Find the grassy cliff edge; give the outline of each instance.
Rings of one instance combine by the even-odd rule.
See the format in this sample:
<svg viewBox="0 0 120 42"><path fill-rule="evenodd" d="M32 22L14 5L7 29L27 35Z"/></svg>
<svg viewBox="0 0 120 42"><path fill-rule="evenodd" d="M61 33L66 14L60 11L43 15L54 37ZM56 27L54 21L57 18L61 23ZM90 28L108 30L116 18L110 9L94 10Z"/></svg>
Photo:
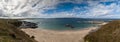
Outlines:
<svg viewBox="0 0 120 42"><path fill-rule="evenodd" d="M84 37L84 41L87 42L120 42L120 20L115 20L117 21L112 21L107 24L102 26L103 27L99 27L101 28L96 31L91 33L90 33Z"/></svg>
<svg viewBox="0 0 120 42"><path fill-rule="evenodd" d="M20 24L21 23L16 20L10 20L0 19L0 42L38 42L36 41L32 38L28 37L30 36L28 35L16 27L20 25ZM14 24L15 25L12 24L13 22ZM15 22L17 23L14 23Z"/></svg>

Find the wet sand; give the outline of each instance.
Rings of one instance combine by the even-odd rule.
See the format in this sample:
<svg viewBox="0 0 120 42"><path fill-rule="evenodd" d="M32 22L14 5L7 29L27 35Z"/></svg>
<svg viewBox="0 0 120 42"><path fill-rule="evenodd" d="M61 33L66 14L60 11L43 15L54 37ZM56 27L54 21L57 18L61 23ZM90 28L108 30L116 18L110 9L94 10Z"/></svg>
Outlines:
<svg viewBox="0 0 120 42"><path fill-rule="evenodd" d="M83 39L85 35L86 35L91 31L96 29L98 27L92 27L88 28L79 30L74 31L76 30L74 30L60 31L49 30L39 29L29 29L31 28L25 29L20 29L22 30L26 33L31 36L34 36L36 38L33 38L39 42L84 42L84 40Z"/></svg>

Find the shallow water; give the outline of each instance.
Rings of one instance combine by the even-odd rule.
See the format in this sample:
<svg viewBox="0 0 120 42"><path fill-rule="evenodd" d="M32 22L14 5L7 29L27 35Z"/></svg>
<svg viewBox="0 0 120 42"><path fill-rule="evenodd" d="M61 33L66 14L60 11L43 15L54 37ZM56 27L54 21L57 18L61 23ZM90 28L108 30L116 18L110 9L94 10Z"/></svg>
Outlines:
<svg viewBox="0 0 120 42"><path fill-rule="evenodd" d="M46 18L48 19L43 18L41 19L27 19L23 21L26 21L33 22L38 24L38 28L46 29L55 30L77 30L90 27L94 27L98 25L96 24L88 23L88 21L93 21L89 19L85 19L71 18ZM74 28L64 26L67 24L68 24L74 27Z"/></svg>

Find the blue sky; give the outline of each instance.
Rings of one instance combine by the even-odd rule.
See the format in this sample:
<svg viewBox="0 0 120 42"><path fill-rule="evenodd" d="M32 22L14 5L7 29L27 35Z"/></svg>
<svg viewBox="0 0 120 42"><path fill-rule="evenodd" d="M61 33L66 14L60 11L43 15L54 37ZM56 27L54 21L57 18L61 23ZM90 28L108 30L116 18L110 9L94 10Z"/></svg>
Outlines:
<svg viewBox="0 0 120 42"><path fill-rule="evenodd" d="M68 1L64 2L62 2L55 5L54 4L54 8L50 9L45 9L43 13L46 14L50 15L54 14L52 15L56 14L54 15L58 14L62 14L61 17L63 16L63 18L65 14L69 15L65 17L72 17L87 18L102 18L100 17L105 18L120 18L120 12L119 7L120 9L120 3L119 5L120 2L118 1L108 1L110 0L104 1L82 1L77 3L73 0L72 1L68 2L70 1L66 2ZM59 18L59 15L58 16Z"/></svg>
<svg viewBox="0 0 120 42"><path fill-rule="evenodd" d="M57 8L55 9L51 9L45 10L44 14L45 13L51 14L55 13L64 12L69 12L73 11L74 7L77 7L82 9L76 10L76 13L83 11L85 11L87 9L83 7L88 7L88 3L84 3L84 2L79 4L75 3L67 2L64 3L60 3L55 6ZM55 11L55 12L54 13L54 11Z"/></svg>
<svg viewBox="0 0 120 42"><path fill-rule="evenodd" d="M16 1L18 0L14 0L12 1L11 1L7 4L1 4L0 2L0 14L1 12L0 16L2 17L3 15L13 17L29 17L44 18L57 18L70 17L85 18L120 18L120 1L114 0L29 0L29 3L28 0L20 0ZM14 6L7 6L8 4L11 5L16 5ZM2 1L4 2L2 3L8 3L6 2ZM5 10L8 9L10 10ZM23 4L20 4L21 3ZM18 8L15 8L16 7Z"/></svg>

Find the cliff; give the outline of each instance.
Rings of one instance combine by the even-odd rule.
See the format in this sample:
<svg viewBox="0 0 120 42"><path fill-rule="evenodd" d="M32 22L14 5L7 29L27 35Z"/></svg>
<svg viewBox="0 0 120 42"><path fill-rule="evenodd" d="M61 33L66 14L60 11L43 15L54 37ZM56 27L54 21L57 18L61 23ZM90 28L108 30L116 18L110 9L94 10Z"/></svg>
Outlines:
<svg viewBox="0 0 120 42"><path fill-rule="evenodd" d="M22 31L18 28L16 27L20 26L21 22L19 22L16 20L10 20L0 19L0 42L38 42L34 40L35 39L28 36L30 35L28 35ZM14 25L13 26L13 24L14 24Z"/></svg>
<svg viewBox="0 0 120 42"><path fill-rule="evenodd" d="M108 24L104 25L97 30L97 31L89 33L89 34L84 37L84 41L87 42L120 42L120 20L116 20L116 21L109 22Z"/></svg>

